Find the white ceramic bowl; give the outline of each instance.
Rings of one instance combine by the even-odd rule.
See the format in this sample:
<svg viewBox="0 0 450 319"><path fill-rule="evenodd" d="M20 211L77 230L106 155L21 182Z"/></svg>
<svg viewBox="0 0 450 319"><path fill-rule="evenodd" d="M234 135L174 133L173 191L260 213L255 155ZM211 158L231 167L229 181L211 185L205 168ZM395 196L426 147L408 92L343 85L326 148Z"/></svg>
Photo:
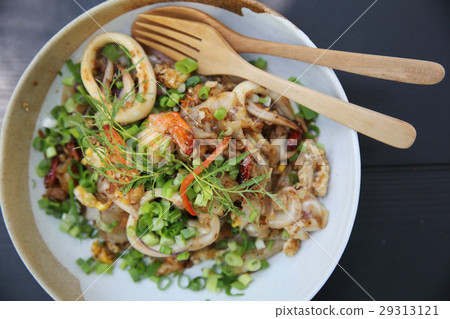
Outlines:
<svg viewBox="0 0 450 319"><path fill-rule="evenodd" d="M279 254L269 259L270 267L254 275L254 281L246 291L243 297L229 297L224 294L213 294L207 291L195 292L181 289L174 284L164 292L159 291L153 282L146 280L134 284L127 272L116 267L112 276L85 275L74 262L78 257L86 258L90 256L90 241L79 241L58 230L58 221L38 208L37 201L44 192L42 180L37 177L34 169L42 155L30 147L31 133L26 136L28 149L22 151L27 154L29 198L24 201L31 206L34 220L26 221L34 224L26 227L37 227L40 235L35 244L28 242L20 231L14 212L24 208L12 203L12 190L4 184L9 178L2 178L2 188L3 206L6 224L18 251L28 268L45 289L56 299L76 299L77 294L88 300L302 300L310 300L330 276L341 256L349 239L357 209L360 181L360 160L357 136L354 131L320 115L318 122L321 132L319 141L325 144L331 169L329 191L323 201L330 212L327 228L313 234L311 239L304 241L298 253L292 258ZM242 34L268 40L308 46L315 46L306 35L284 18L268 13L256 13L243 8L243 17L214 6L197 3L174 2L169 5L184 5L201 9ZM268 62L268 72L286 78L303 74L301 81L306 86L336 97L346 100L345 94L336 76L330 69L270 56L263 56ZM59 104L61 91L61 77L56 77L50 87L35 121L33 137L54 105ZM104 30L121 32L129 34L131 25L138 13L146 11L155 6L168 5L161 3L143 7L125 13L102 26ZM63 41L59 33L38 55L21 80L12 100L12 104L20 101L21 93L20 87L25 85L42 56L49 53L48 47L54 45L53 41ZM5 135L11 134L13 120L8 120L15 115L10 106L3 131L2 176L10 174L4 163L8 158L5 142ZM70 42L70 34L74 29L92 22L84 17L77 19L62 30ZM70 56L75 61L79 61L84 49L91 38L104 31L99 29L82 43ZM98 7L91 15L110 14L115 3ZM185 271L190 276L199 275L205 263ZM47 263L46 256L51 260L52 266L42 267L42 263ZM251 59L256 55L244 54L244 58ZM65 66L62 73L69 74ZM58 275L52 276L55 271Z"/></svg>

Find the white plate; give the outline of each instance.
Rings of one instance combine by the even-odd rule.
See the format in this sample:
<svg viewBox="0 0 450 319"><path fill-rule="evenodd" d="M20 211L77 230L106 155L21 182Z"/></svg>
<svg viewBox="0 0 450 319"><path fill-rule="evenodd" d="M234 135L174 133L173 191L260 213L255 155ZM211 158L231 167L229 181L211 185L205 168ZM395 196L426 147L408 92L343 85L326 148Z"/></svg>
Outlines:
<svg viewBox="0 0 450 319"><path fill-rule="evenodd" d="M244 297L230 297L224 294L214 294L208 291L194 292L178 288L175 282L167 291L159 291L154 283L149 280L134 283L126 270L122 271L116 265L113 276L106 275L100 278L96 274L85 275L75 263L76 258L89 258L91 241L79 241L58 230L59 221L39 210L37 202L44 192L43 183L35 174L35 166L43 155L31 148L29 169L30 185L30 197L33 213L39 230L46 244L57 259L75 276L80 280L85 299L90 300L285 300L309 300L315 295L331 274L341 256L348 241L356 215L360 184L360 166L359 147L356 132L324 117L320 116L318 122L321 132L319 140L326 146L327 154L331 169L329 191L323 201L330 212L329 222L326 228L313 234L312 238L303 242L298 253L292 258L279 254L269 259L270 267L254 275L254 281L245 292ZM308 46L314 46L307 36L287 20L267 14L258 14L245 9L243 17L212 6L179 2L171 5L179 4L198 8L208 13L242 34L268 40ZM344 91L335 75L329 68L313 66L296 61L269 56L263 56L268 62L268 71L281 77L298 76L304 73L300 81L306 86L347 101ZM52 108L60 103L61 77L57 77L49 90L36 124L35 132L39 129ZM130 33L131 24L138 14L160 5L154 5L138 9L123 15L104 25L104 30ZM72 57L73 61L80 61L82 53L90 39L103 31L99 30L74 52ZM199 276L205 263L185 271L188 275ZM246 59L257 58L257 55L245 54ZM33 188L32 179L38 181L37 186ZM68 74L67 68L62 73Z"/></svg>

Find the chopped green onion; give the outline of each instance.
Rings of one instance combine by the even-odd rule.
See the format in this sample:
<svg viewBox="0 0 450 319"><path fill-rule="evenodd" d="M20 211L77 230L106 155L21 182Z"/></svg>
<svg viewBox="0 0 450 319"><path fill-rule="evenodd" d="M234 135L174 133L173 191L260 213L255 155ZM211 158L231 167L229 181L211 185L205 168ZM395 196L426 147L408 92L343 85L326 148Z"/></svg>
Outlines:
<svg viewBox="0 0 450 319"><path fill-rule="evenodd" d="M91 179L83 178L81 180L80 178L79 184L83 189L90 193L95 193L97 189L96 186L96 185Z"/></svg>
<svg viewBox="0 0 450 319"><path fill-rule="evenodd" d="M245 263L245 267L248 271L252 271L253 272L259 270L261 268L261 264L260 260L259 260L255 258L249 258Z"/></svg>
<svg viewBox="0 0 450 319"><path fill-rule="evenodd" d="M176 241L172 238L170 238L166 236L162 235L160 239L160 242L161 246L165 246L168 247L174 244L175 242ZM169 252L168 255L170 254Z"/></svg>
<svg viewBox="0 0 450 319"><path fill-rule="evenodd" d="M153 231L157 231L163 229L163 228L166 224L162 218L153 218L151 226L149 229Z"/></svg>
<svg viewBox="0 0 450 319"><path fill-rule="evenodd" d="M162 290L163 291L169 288L172 282L172 279L170 277L166 276L162 276L158 278L160 279L159 280L157 284L158 289Z"/></svg>
<svg viewBox="0 0 450 319"><path fill-rule="evenodd" d="M215 111L214 116L215 118L220 121L224 119L227 113L227 111L224 107L220 107Z"/></svg>
<svg viewBox="0 0 450 319"><path fill-rule="evenodd" d="M134 282L139 282L141 279L141 277L136 268L129 268L128 271Z"/></svg>
<svg viewBox="0 0 450 319"><path fill-rule="evenodd" d="M288 231L285 229L284 228L281 234L281 238L284 240L288 240L290 237Z"/></svg>
<svg viewBox="0 0 450 319"><path fill-rule="evenodd" d="M51 160L47 158L40 161L35 170L38 177L45 177L49 171L50 169L51 164Z"/></svg>
<svg viewBox="0 0 450 319"><path fill-rule="evenodd" d="M261 266L260 270L263 270L269 267L269 263L265 260L261 260Z"/></svg>
<svg viewBox="0 0 450 319"><path fill-rule="evenodd" d="M197 62L192 59L188 58L186 58L182 60L175 63L174 66L176 70L184 74L188 74L198 69L198 65Z"/></svg>
<svg viewBox="0 0 450 319"><path fill-rule="evenodd" d="M208 98L210 90L210 87L206 86L204 86L198 91L198 95L200 99L205 100Z"/></svg>
<svg viewBox="0 0 450 319"><path fill-rule="evenodd" d="M129 254L130 254L131 257L135 259L139 259L144 257L144 254L137 250L133 250L135 249L131 250Z"/></svg>
<svg viewBox="0 0 450 319"><path fill-rule="evenodd" d="M136 100L141 103L145 103L147 100L141 95L143 94L137 93L136 96Z"/></svg>
<svg viewBox="0 0 450 319"><path fill-rule="evenodd" d="M115 62L119 59L121 54L120 53L118 45L113 43L109 43L104 46L104 47L101 54L106 58L112 62L114 63Z"/></svg>
<svg viewBox="0 0 450 319"><path fill-rule="evenodd" d="M274 242L274 240L272 239L270 240L269 241L267 246L267 250L270 251L272 249Z"/></svg>
<svg viewBox="0 0 450 319"><path fill-rule="evenodd" d="M290 174L289 175L289 179L291 184L295 184L298 183L299 179L298 181L298 177L297 174L293 173L292 173Z"/></svg>
<svg viewBox="0 0 450 319"><path fill-rule="evenodd" d="M193 87L201 83L201 77L199 75L195 75L190 77L185 82L187 87Z"/></svg>
<svg viewBox="0 0 450 319"><path fill-rule="evenodd" d="M78 162L74 160L72 160L69 164L67 168L67 171L70 177L74 178L72 179L77 179L77 180L81 178L81 173L83 168L82 167L81 163ZM74 173L72 167L75 164L77 167L77 169L79 173L77 174Z"/></svg>
<svg viewBox="0 0 450 319"><path fill-rule="evenodd" d="M230 251L236 251L238 249L238 245L236 241L231 241L227 243L227 245Z"/></svg>
<svg viewBox="0 0 450 319"><path fill-rule="evenodd" d="M82 83L81 79L80 70L81 65L80 63L76 64L74 64L72 60L71 61L70 59L66 61L66 64L69 70L72 74L77 80L77 82Z"/></svg>
<svg viewBox="0 0 450 319"><path fill-rule="evenodd" d="M59 144L64 145L68 143L71 139L71 137L69 133L70 132L63 130L65 131L60 132L61 138L60 142L59 143Z"/></svg>
<svg viewBox="0 0 450 319"><path fill-rule="evenodd" d="M132 226L128 226L126 232L129 237L135 237L136 235L136 227L131 225Z"/></svg>
<svg viewBox="0 0 450 319"><path fill-rule="evenodd" d="M186 242L184 238L182 237L184 236L178 235L175 236L175 241L177 245L182 247L186 246Z"/></svg>
<svg viewBox="0 0 450 319"><path fill-rule="evenodd" d="M172 197L174 190L172 186L173 186L173 181L171 180L169 180L163 185L162 190L162 196L170 199Z"/></svg>
<svg viewBox="0 0 450 319"><path fill-rule="evenodd" d="M288 80L297 84L302 85L303 85L296 77L292 76L288 78Z"/></svg>
<svg viewBox="0 0 450 319"><path fill-rule="evenodd" d="M172 252L172 248L164 245L160 245L160 247L159 251L164 254L167 255L171 255Z"/></svg>
<svg viewBox="0 0 450 319"><path fill-rule="evenodd" d="M122 89L124 86L123 82L121 81L117 81L115 84L118 89Z"/></svg>
<svg viewBox="0 0 450 319"><path fill-rule="evenodd" d="M54 133L56 132L52 132L51 135L47 136L45 139L45 144L48 146L53 146L57 145L59 141L58 136Z"/></svg>
<svg viewBox="0 0 450 319"><path fill-rule="evenodd" d="M210 290L210 291L215 293L219 293L221 289L218 287L217 287L219 279L219 275L215 274L215 275L209 275L206 281L206 289Z"/></svg>
<svg viewBox="0 0 450 319"><path fill-rule="evenodd" d="M260 57L259 56L257 60L254 60L250 61L250 63L259 68L263 70L265 70L267 66L267 61Z"/></svg>
<svg viewBox="0 0 450 319"><path fill-rule="evenodd" d="M189 239L198 235L198 231L197 228L193 227L189 227L184 229L180 232L184 239Z"/></svg>
<svg viewBox="0 0 450 319"><path fill-rule="evenodd" d="M76 261L77 265L79 265L82 270L85 274L90 274L93 270L91 266L90 267L89 259L86 261L80 258L79 257Z"/></svg>
<svg viewBox="0 0 450 319"><path fill-rule="evenodd" d="M64 105L64 107L68 113L72 113L76 111L76 104L73 98L69 98Z"/></svg>
<svg viewBox="0 0 450 319"><path fill-rule="evenodd" d="M267 97L259 97L259 98L258 102L262 104L267 107L270 106L271 102L271 100L270 96L265 96Z"/></svg>
<svg viewBox="0 0 450 319"><path fill-rule="evenodd" d="M119 264L119 268L122 270L125 270L128 266L128 264L125 260L123 261L122 261L120 265Z"/></svg>
<svg viewBox="0 0 450 319"><path fill-rule="evenodd" d="M42 138L38 136L33 139L32 145L34 149L40 152L43 152L45 148L45 139Z"/></svg>
<svg viewBox="0 0 450 319"><path fill-rule="evenodd" d="M72 97L76 103L76 104L81 105L85 105L87 102L83 95L80 93L78 92L74 94L73 93Z"/></svg>
<svg viewBox="0 0 450 319"><path fill-rule="evenodd" d="M70 86L74 86L76 81L75 77L73 76L67 76L69 77L65 77L62 81L62 84L65 85Z"/></svg>
<svg viewBox="0 0 450 319"><path fill-rule="evenodd" d="M146 275L149 277L153 276L159 268L162 263L159 259L153 262L148 265L147 266L146 271Z"/></svg>
<svg viewBox="0 0 450 319"><path fill-rule="evenodd" d="M100 263L100 262L96 264L94 268L95 268L95 272L98 274L111 274L113 269L112 265L104 263Z"/></svg>
<svg viewBox="0 0 450 319"><path fill-rule="evenodd" d="M309 131L305 132L305 137L309 139L313 139L317 137L320 133L320 129L315 125L310 125L308 126L308 130ZM315 132L314 133L314 134L311 133Z"/></svg>
<svg viewBox="0 0 450 319"><path fill-rule="evenodd" d="M58 119L58 117L61 115L59 114L63 114L67 115L66 111L65 110L64 106L60 105L53 108L50 113L51 114L53 118Z"/></svg>
<svg viewBox="0 0 450 319"><path fill-rule="evenodd" d="M135 124L132 125L132 126L128 128L124 131L123 136L126 139L128 139L135 136L136 135L143 130Z"/></svg>
<svg viewBox="0 0 450 319"><path fill-rule="evenodd" d="M206 282L205 278L201 277L197 277L193 279L192 279L189 284L188 288L193 291L199 291L205 288Z"/></svg>
<svg viewBox="0 0 450 319"><path fill-rule="evenodd" d="M119 225L119 222L116 220L114 221L107 226L108 229L112 229Z"/></svg>
<svg viewBox="0 0 450 319"><path fill-rule="evenodd" d="M177 255L177 260L181 261L183 260L187 260L189 257L189 252L187 251L185 252L184 252L180 254Z"/></svg>
<svg viewBox="0 0 450 319"><path fill-rule="evenodd" d="M45 209L49 207L51 203L50 199L47 197L43 197L42 199L38 200L38 205L40 209Z"/></svg>
<svg viewBox="0 0 450 319"><path fill-rule="evenodd" d="M193 188L191 187L187 189L186 194L189 200L193 200L197 195L197 194Z"/></svg>
<svg viewBox="0 0 450 319"><path fill-rule="evenodd" d="M253 279L250 275L245 273L246 274L243 274L239 275L238 280L238 281L242 283L246 286L248 286L248 285Z"/></svg>
<svg viewBox="0 0 450 319"><path fill-rule="evenodd" d="M135 267L137 271L140 275L143 275L146 269L146 266L144 262L143 261L139 261L136 265Z"/></svg>
<svg viewBox="0 0 450 319"><path fill-rule="evenodd" d="M141 239L146 245L151 247L152 246L157 245L159 242L159 237L155 234L153 232L149 232L141 237Z"/></svg>
<svg viewBox="0 0 450 319"><path fill-rule="evenodd" d="M308 121L310 121L318 117L318 113L302 105L298 104L299 108L300 108L300 112L295 115L302 117Z"/></svg>
<svg viewBox="0 0 450 319"><path fill-rule="evenodd" d="M296 161L299 156L299 153L294 154L290 159L289 157L289 162L291 163L295 161Z"/></svg>
<svg viewBox="0 0 450 319"><path fill-rule="evenodd" d="M181 289L186 289L188 288L190 284L190 280L189 276L188 276L184 274L180 274L177 281L178 287L183 288ZM183 278L185 280L186 284L182 285Z"/></svg>
<svg viewBox="0 0 450 319"><path fill-rule="evenodd" d="M245 286L242 282L239 281L235 281L231 283L231 285L232 287L237 289L240 290L244 290L246 288L246 284Z"/></svg>
<svg viewBox="0 0 450 319"><path fill-rule="evenodd" d="M231 251L224 255L224 259L225 263L231 266L235 267L239 267L243 265L243 261L241 256L238 253Z"/></svg>
<svg viewBox="0 0 450 319"><path fill-rule="evenodd" d="M253 208L248 220L249 220L250 223L252 223L258 215L259 214L258 210L257 210Z"/></svg>
<svg viewBox="0 0 450 319"><path fill-rule="evenodd" d="M80 234L81 230L79 226L77 225L74 226L70 229L68 233L70 234L68 235L72 235L71 236L76 238Z"/></svg>
<svg viewBox="0 0 450 319"><path fill-rule="evenodd" d="M81 136L80 130L79 132L78 128L74 127L72 129L71 127L68 131L69 133L77 139Z"/></svg>
<svg viewBox="0 0 450 319"><path fill-rule="evenodd" d="M157 202L145 202L139 209L138 214L140 215L144 214L148 214L152 212L152 204ZM159 205L158 203L157 205Z"/></svg>

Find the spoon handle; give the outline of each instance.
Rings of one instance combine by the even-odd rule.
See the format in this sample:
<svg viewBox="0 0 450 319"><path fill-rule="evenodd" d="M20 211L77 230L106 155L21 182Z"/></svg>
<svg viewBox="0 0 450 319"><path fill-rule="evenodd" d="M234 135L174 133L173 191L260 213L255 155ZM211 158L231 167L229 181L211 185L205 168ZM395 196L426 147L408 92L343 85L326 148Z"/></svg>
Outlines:
<svg viewBox="0 0 450 319"><path fill-rule="evenodd" d="M413 126L403 121L359 106L316 91L280 78L261 70L242 60L243 63L238 63L231 65L228 73L248 79L265 87L289 98L327 117L353 129L358 132L394 147L401 148L409 148L413 143L416 136L416 132Z"/></svg>
<svg viewBox="0 0 450 319"><path fill-rule="evenodd" d="M323 66L329 67L334 69L367 76L406 83L431 85L439 82L445 77L445 70L440 64L428 61L358 53L330 50L293 45L278 43L245 37L240 38L234 37L232 45L238 52L258 53L283 57Z"/></svg>

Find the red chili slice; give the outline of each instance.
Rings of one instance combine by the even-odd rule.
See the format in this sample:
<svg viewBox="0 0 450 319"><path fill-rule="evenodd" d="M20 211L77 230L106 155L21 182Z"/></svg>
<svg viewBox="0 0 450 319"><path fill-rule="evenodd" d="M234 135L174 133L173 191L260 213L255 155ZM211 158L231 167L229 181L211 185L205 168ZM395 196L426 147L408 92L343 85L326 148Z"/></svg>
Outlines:
<svg viewBox="0 0 450 319"><path fill-rule="evenodd" d="M231 137L225 137L222 141L217 147L215 151L210 155L208 157L201 165L195 168L193 172L192 172L184 178L180 186L180 194L182 198L184 208L193 216L197 216L188 198L186 193L189 185L194 179L196 175L198 175L213 162L215 158L223 152L228 145Z"/></svg>

